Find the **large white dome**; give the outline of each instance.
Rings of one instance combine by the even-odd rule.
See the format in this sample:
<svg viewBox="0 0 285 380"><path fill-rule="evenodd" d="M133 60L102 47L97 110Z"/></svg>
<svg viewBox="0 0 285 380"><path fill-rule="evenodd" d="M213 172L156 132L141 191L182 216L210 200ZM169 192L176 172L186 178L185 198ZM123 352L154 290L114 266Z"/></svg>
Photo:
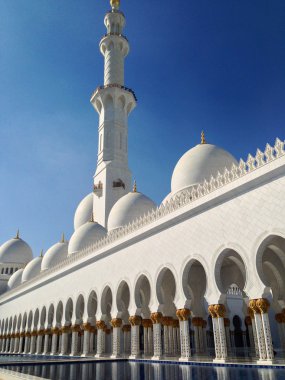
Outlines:
<svg viewBox="0 0 285 380"><path fill-rule="evenodd" d="M68 250L68 254L71 254L79 251L88 246L93 244L97 241L101 239L105 236L107 232L105 228L96 222L90 221L86 223L77 229L73 234L70 240Z"/></svg>
<svg viewBox="0 0 285 380"><path fill-rule="evenodd" d="M204 182L205 179L209 180L211 176L216 176L219 170L222 174L225 168L231 169L232 165L237 163L236 159L228 152L214 145L205 143L204 144L200 144L191 149L184 154L177 163L173 172L171 183L171 192L174 194L183 189Z"/></svg>
<svg viewBox="0 0 285 380"><path fill-rule="evenodd" d="M77 229L90 220L91 215L93 211L93 193L90 193L84 198L82 200L79 204L76 210L74 217L74 227L75 231Z"/></svg>
<svg viewBox="0 0 285 380"><path fill-rule="evenodd" d="M23 240L18 237L16 237L4 243L0 248L0 263L16 263L25 264L29 262L29 261L33 259L33 255L32 250L28 244Z"/></svg>
<svg viewBox="0 0 285 380"><path fill-rule="evenodd" d="M67 259L68 251L68 242L63 239L62 240L62 241L55 244L48 249L44 256L42 260L41 266L41 270L43 271L55 266L65 259L66 257Z"/></svg>
<svg viewBox="0 0 285 380"><path fill-rule="evenodd" d="M24 270L23 268L19 269L18 269L10 278L7 285L8 290L9 290L13 289L21 284L22 280L22 274Z"/></svg>
<svg viewBox="0 0 285 380"><path fill-rule="evenodd" d="M139 192L130 192L124 196L117 201L111 210L108 219L108 230L110 231L121 227L128 224L143 215L154 209L158 206L149 198L143 194Z"/></svg>
<svg viewBox="0 0 285 380"><path fill-rule="evenodd" d="M22 277L22 283L29 281L40 273L41 269L42 257L40 256L35 258L27 264L23 272Z"/></svg>

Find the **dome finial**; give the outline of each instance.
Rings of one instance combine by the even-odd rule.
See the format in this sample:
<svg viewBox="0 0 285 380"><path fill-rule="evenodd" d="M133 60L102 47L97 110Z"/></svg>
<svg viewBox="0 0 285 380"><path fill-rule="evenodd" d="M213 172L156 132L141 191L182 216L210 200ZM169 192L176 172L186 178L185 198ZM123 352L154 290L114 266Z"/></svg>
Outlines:
<svg viewBox="0 0 285 380"><path fill-rule="evenodd" d="M65 235L63 232L62 234L60 243L65 243Z"/></svg>
<svg viewBox="0 0 285 380"><path fill-rule="evenodd" d="M19 230L18 228L15 238L16 239L20 239L20 235Z"/></svg>
<svg viewBox="0 0 285 380"><path fill-rule="evenodd" d="M201 135L201 144L206 144L206 141L205 134L204 130L202 130Z"/></svg>
<svg viewBox="0 0 285 380"><path fill-rule="evenodd" d="M114 10L118 10L120 6L120 0L110 0L110 3L113 10L116 9Z"/></svg>
<svg viewBox="0 0 285 380"><path fill-rule="evenodd" d="M136 180L134 180L133 189L133 193L136 193L137 191L137 185Z"/></svg>
<svg viewBox="0 0 285 380"><path fill-rule="evenodd" d="M43 256L44 250L42 249L40 253L40 257L43 258Z"/></svg>

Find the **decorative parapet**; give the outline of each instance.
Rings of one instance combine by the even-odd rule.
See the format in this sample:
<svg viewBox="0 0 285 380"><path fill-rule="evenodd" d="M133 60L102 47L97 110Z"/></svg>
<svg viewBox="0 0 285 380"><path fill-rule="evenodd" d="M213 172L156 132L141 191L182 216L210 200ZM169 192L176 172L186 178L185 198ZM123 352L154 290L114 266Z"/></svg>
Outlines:
<svg viewBox="0 0 285 380"><path fill-rule="evenodd" d="M95 243L70 256L55 266L41 273L34 278L3 294L0 299L8 294L11 295L15 293L19 290L37 281L41 278L49 275L95 252L136 231L145 226L157 221L162 218L181 208L186 206L207 195L247 175L284 156L285 152L284 148L285 142L277 138L273 147L267 144L264 152L257 149L256 156L248 155L247 161L240 160L238 165L233 164L231 170L225 169L222 173L218 172L217 176L209 179L198 185L184 190L170 200L130 223L116 230L108 232L108 235Z"/></svg>
<svg viewBox="0 0 285 380"><path fill-rule="evenodd" d="M132 94L136 102L137 100L137 98L134 91L131 89L127 87L114 83L115 84L110 84L98 86L91 96L91 101L95 95L96 95L98 91L108 88L117 88L122 89Z"/></svg>

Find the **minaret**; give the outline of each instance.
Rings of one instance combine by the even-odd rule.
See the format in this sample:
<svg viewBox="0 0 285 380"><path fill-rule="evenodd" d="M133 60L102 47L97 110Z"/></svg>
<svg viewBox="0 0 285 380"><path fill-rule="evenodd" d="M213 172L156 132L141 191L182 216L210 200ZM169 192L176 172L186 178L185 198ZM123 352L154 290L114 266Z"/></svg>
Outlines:
<svg viewBox="0 0 285 380"><path fill-rule="evenodd" d="M129 52L129 44L127 38L122 34L125 23L125 15L119 10L120 0L111 0L111 9L106 15L104 21L107 31L100 42L100 50L104 57L105 62L104 71L104 85L97 88L90 99L93 106L99 114L98 145L98 153L97 168L94 177L94 218L100 224L106 227L109 213L112 207L120 198L131 190L131 173L128 167L128 115L133 110L136 105L136 98L133 91L124 86L124 60Z"/></svg>

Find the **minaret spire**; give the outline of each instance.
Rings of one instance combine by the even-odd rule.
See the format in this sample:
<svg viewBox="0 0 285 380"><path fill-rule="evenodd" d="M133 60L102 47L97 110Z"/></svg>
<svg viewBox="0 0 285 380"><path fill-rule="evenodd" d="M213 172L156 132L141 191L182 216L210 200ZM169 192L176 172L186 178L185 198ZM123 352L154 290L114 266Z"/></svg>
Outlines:
<svg viewBox="0 0 285 380"><path fill-rule="evenodd" d="M128 116L136 105L136 98L134 92L125 86L124 65L125 59L129 52L129 43L127 39L123 34L123 30L126 22L124 14L119 10L120 4L120 0L110 0L111 9L105 16L104 22L107 29L107 32L101 40L99 45L101 53L104 57L104 85L98 87L94 92L91 98L91 103L99 115L98 157L97 162L97 168L94 177L94 210L96 214L96 221L101 225L106 226L109 213L113 205L124 195L131 191L131 174L128 165Z"/></svg>

